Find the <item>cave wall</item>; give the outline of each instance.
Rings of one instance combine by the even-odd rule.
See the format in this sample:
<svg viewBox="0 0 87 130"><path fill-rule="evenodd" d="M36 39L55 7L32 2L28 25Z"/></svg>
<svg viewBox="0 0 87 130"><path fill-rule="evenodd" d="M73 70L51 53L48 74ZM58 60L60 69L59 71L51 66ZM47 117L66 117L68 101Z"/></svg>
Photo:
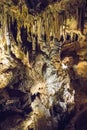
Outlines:
<svg viewBox="0 0 87 130"><path fill-rule="evenodd" d="M87 67L87 57L86 59L87 51L87 45L82 30L81 21L82 16L82 12L78 12L79 8L83 9L85 5L85 1L68 1L64 0L58 1L53 1L48 0L47 3L38 0L36 1L27 0L19 1L10 0L7 2L4 0L0 4L1 9L0 10L0 50L0 98L0 129L3 130L37 130L57 130L70 129L75 129L75 121L77 121L77 128L78 126L78 119L76 118L72 120L73 116L77 116L80 115L80 109L83 113L84 105L82 105L87 103L86 98L87 98L86 91L87 77L86 73ZM73 32L79 34L81 39L74 44L65 45L63 49L64 52L62 58L59 52L58 44L60 40L60 36L62 35L66 36L67 31L69 33ZM57 38L58 42L55 42L55 38ZM72 123L73 127L68 124ZM85 97L83 95L85 91Z"/></svg>

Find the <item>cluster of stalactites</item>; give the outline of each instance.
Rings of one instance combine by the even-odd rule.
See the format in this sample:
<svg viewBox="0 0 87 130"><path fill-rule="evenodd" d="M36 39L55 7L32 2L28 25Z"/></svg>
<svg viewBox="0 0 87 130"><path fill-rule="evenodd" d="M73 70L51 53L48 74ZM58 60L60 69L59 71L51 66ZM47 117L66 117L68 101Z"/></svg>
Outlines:
<svg viewBox="0 0 87 130"><path fill-rule="evenodd" d="M14 23L15 19L17 23L17 41L20 42L21 42L21 28L27 29L27 36L29 37L27 37L30 42L31 40L33 35L36 35L37 36L39 40L41 40L43 36L47 39L45 40L49 42L50 40L50 36L52 36L56 38L59 38L62 33L63 33L63 29L62 24L63 26L64 20L63 15L59 15L57 12L53 14L54 13L49 13L49 14L44 12L44 13L38 16L34 16L28 15L24 18L24 21L16 18L16 19L14 18L12 22ZM60 18L61 20L61 21L59 20Z"/></svg>
<svg viewBox="0 0 87 130"><path fill-rule="evenodd" d="M65 16L64 12L60 13L57 12L59 11L53 10L50 8L49 8L45 11L35 16L29 14L28 12L28 8L24 5L20 5L19 8L18 6L16 11L15 8L11 8L11 12L9 12L7 8L3 6L3 9L2 14L0 18L2 23L1 22L2 27L1 31L3 32L3 29L5 33L4 27L8 29L6 31L10 30L9 31L9 32L11 31L15 40L18 45L23 46L21 45L27 43L31 43L33 44L32 49L35 50L35 44L38 43L38 45L41 41L45 41L48 42L54 38L60 39L60 36L65 33L64 30L63 26L65 23Z"/></svg>

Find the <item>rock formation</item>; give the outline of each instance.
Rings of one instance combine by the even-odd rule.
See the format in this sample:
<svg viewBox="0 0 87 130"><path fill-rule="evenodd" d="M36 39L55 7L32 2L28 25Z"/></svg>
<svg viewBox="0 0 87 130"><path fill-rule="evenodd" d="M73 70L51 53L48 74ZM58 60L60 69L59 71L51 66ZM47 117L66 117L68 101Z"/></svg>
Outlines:
<svg viewBox="0 0 87 130"><path fill-rule="evenodd" d="M87 105L87 89L87 28L86 26L87 22L87 4L86 0L82 1L82 0L45 0L47 1L39 0L2 0L0 3L0 130L83 130L87 130Z"/></svg>

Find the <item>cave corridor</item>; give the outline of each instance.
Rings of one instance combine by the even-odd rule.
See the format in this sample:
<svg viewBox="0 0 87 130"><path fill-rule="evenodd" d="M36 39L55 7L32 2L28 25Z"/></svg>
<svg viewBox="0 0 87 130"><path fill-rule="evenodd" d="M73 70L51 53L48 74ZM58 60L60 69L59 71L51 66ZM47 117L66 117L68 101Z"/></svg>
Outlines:
<svg viewBox="0 0 87 130"><path fill-rule="evenodd" d="M0 130L87 130L87 0L0 0Z"/></svg>

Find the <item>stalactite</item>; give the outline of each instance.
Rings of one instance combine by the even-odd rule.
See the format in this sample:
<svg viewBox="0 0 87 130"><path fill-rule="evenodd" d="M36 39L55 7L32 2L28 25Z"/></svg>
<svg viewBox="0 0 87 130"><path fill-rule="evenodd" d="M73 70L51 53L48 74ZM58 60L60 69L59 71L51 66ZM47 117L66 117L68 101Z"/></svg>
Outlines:
<svg viewBox="0 0 87 130"><path fill-rule="evenodd" d="M6 24L5 31L5 35L7 47L7 53L10 54L11 52L11 45L10 36L8 28L8 26Z"/></svg>
<svg viewBox="0 0 87 130"><path fill-rule="evenodd" d="M55 39L57 34L56 33L57 26L56 28L56 11L54 11L54 37Z"/></svg>
<svg viewBox="0 0 87 130"><path fill-rule="evenodd" d="M5 4L3 8L4 10L3 14L4 12L3 16L4 20L3 21L3 34L2 35L3 39L2 43L3 41L3 44L5 51L9 48L7 46L9 45L6 45L10 43L7 43L7 8Z"/></svg>
<svg viewBox="0 0 87 130"><path fill-rule="evenodd" d="M58 38L58 15L56 10L55 15L55 25L56 29L55 30L55 34L56 36L54 37Z"/></svg>
<svg viewBox="0 0 87 130"><path fill-rule="evenodd" d="M32 36L31 27L31 23L29 23L27 27L27 40L30 42L32 42Z"/></svg>
<svg viewBox="0 0 87 130"><path fill-rule="evenodd" d="M33 32L32 39L32 51L35 52L36 50L36 41L37 29L37 23L36 19L34 19L33 24L33 30L32 34Z"/></svg>
<svg viewBox="0 0 87 130"><path fill-rule="evenodd" d="M20 14L22 14L22 0L20 0L19 4Z"/></svg>
<svg viewBox="0 0 87 130"><path fill-rule="evenodd" d="M32 47L33 55L36 51L36 39L35 35L32 39Z"/></svg>
<svg viewBox="0 0 87 130"><path fill-rule="evenodd" d="M0 16L0 37L2 36L2 13ZM1 39L2 38L0 38L0 39Z"/></svg>
<svg viewBox="0 0 87 130"><path fill-rule="evenodd" d="M17 38L18 46L21 47L22 47L21 44L22 43L21 36L20 28L21 28L18 24L17 31Z"/></svg>
<svg viewBox="0 0 87 130"><path fill-rule="evenodd" d="M60 23L59 25L60 21L58 12L57 11L57 16L58 22L57 27L58 39L59 41L60 37Z"/></svg>
<svg viewBox="0 0 87 130"><path fill-rule="evenodd" d="M46 34L47 38L46 38L48 42L49 40L49 32L48 21L48 17L46 13L46 19L47 17L46 22Z"/></svg>
<svg viewBox="0 0 87 130"><path fill-rule="evenodd" d="M52 37L53 33L54 21L53 20L52 13L50 11L49 18L49 27L48 25L49 31L49 39L51 35ZM50 21L51 21L51 22L50 23Z"/></svg>
<svg viewBox="0 0 87 130"><path fill-rule="evenodd" d="M38 34L38 43L41 39L41 33L42 27L41 23L42 25L41 17L40 15L40 18L38 20L38 32L37 30Z"/></svg>
<svg viewBox="0 0 87 130"><path fill-rule="evenodd" d="M42 31L43 39L44 37L45 38L47 30L46 29L46 13L44 11L43 20ZM44 40L45 40L46 39L44 39Z"/></svg>
<svg viewBox="0 0 87 130"><path fill-rule="evenodd" d="M3 21L2 23L3 19L3 13L1 13L0 18L0 25L1 23L0 30L0 52L4 54L4 50L3 43L2 44L3 40Z"/></svg>

